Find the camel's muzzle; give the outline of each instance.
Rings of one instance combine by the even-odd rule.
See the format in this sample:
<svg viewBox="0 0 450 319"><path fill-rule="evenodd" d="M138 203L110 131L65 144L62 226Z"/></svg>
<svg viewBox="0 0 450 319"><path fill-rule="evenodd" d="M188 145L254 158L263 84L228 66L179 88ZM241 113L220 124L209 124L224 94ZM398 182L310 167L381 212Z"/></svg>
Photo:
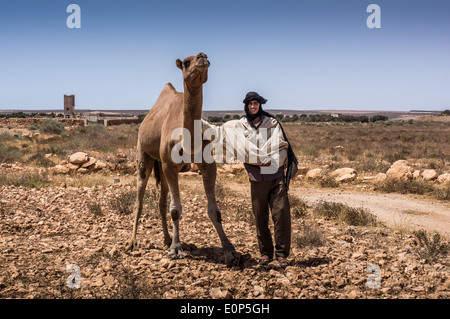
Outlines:
<svg viewBox="0 0 450 319"><path fill-rule="evenodd" d="M210 65L210 63L207 58L207 55L203 53L199 53L196 58L197 58L197 62L196 67L199 68L208 68Z"/></svg>

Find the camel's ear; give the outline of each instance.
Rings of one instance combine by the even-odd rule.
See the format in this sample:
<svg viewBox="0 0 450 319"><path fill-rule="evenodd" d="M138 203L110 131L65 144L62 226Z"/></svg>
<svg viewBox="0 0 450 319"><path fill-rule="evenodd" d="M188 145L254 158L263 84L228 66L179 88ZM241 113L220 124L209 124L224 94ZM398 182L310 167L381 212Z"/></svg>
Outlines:
<svg viewBox="0 0 450 319"><path fill-rule="evenodd" d="M180 69L182 70L182 61L179 59L177 59L176 62L176 66Z"/></svg>

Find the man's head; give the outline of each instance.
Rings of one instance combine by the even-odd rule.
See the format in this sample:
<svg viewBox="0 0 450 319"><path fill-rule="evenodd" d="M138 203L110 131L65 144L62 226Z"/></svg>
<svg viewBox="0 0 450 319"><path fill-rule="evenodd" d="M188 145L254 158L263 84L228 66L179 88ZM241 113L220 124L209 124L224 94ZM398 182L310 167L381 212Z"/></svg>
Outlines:
<svg viewBox="0 0 450 319"><path fill-rule="evenodd" d="M245 105L244 109L248 120L251 121L261 116L263 111L262 108L262 104L264 104L268 101L265 99L257 93L255 92L248 92L243 102Z"/></svg>

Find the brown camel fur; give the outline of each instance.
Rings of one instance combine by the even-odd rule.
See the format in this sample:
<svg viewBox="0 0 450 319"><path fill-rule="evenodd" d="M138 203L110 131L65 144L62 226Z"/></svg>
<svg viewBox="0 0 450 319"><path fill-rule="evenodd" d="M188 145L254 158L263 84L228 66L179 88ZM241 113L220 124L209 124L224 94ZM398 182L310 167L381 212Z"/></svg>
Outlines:
<svg viewBox="0 0 450 319"><path fill-rule="evenodd" d="M176 91L170 83L166 84L156 102L147 114L140 127L138 135L137 152L137 167L138 171L137 184L137 197L134 212L134 223L132 235L126 250L132 250L136 245L136 236L140 215L142 211L144 193L149 177L154 168L156 181L161 184L161 193L159 203L165 243L169 248L169 255L173 258L183 257L179 235L179 226L182 209L179 190L178 177L179 172L185 170L189 164L175 162L171 155L172 149L182 139L172 139L172 133L177 129L183 128L189 130L191 137L191 152L194 152L194 120L201 121L203 97L202 88L207 79L210 64L205 53L200 53L196 56L189 56L183 62L177 58L176 64L182 71L184 87L184 94ZM219 236L225 255L226 262L228 266L239 264L241 255L235 249L224 232L221 221L221 214L217 205L215 196L216 166L215 162L209 164L204 162L197 163L202 176L208 204L208 214ZM167 206L167 195L170 191L170 211L173 222L173 235L171 240L168 230L166 218ZM206 144L202 144L202 150Z"/></svg>

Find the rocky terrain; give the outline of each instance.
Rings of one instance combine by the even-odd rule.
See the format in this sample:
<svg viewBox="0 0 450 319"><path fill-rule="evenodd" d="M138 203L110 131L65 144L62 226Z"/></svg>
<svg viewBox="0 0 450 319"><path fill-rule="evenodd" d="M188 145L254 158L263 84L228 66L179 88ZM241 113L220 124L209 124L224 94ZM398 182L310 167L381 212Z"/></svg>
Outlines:
<svg viewBox="0 0 450 319"><path fill-rule="evenodd" d="M40 188L29 188L21 186L0 186L0 298L289 298L448 298L450 294L449 259L445 254L436 255L432 260L427 257L425 246L413 234L383 226L353 226L313 214L313 206L306 202L297 207L293 202L293 225L291 265L283 269L274 261L267 267L258 266L257 260L259 256L249 198L243 193L237 194L220 183L218 190L219 206L222 210L224 229L236 248L243 256L243 265L229 269L225 266L218 237L206 213L205 197L201 189L201 176L187 173L180 179L184 208L181 224L181 240L187 256L183 259L169 260L163 241L161 222L154 201L159 191L150 183L145 206L138 233L138 249L128 254L123 251L131 232L132 219L130 207L135 188L133 175L119 178L109 175L109 182L105 185L87 187L51 186Z"/></svg>
<svg viewBox="0 0 450 319"><path fill-rule="evenodd" d="M195 167L181 176L183 211L180 237L187 258L171 260L163 241L161 222L156 207L158 190L151 181L146 194L144 211L138 231L138 248L130 254L123 251L131 234L133 206L136 188L134 159L137 127L131 125L108 128L97 125L66 129L60 133L45 133L35 130L5 127L0 136L0 298L201 298L282 298L287 299L306 298L434 298L449 299L450 292L448 243L450 216L450 163L448 159L448 126L408 125L365 126L315 125L287 126L301 166L291 185L292 240L291 265L283 269L274 261L265 268L257 264L259 255L250 203L248 179L240 164L219 166L216 192L225 230L236 249L243 255L241 267L226 268L217 234L208 218L201 177ZM368 212L370 221L376 218L377 224L353 224L344 218L335 218L319 213L321 205L353 213Z"/></svg>

